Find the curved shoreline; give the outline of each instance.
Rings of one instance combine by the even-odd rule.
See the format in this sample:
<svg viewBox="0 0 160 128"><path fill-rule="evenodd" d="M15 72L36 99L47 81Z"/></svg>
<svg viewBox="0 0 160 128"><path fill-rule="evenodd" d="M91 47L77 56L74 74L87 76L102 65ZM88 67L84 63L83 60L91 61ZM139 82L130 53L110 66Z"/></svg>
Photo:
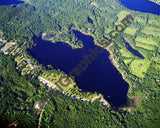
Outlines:
<svg viewBox="0 0 160 128"><path fill-rule="evenodd" d="M102 97L100 96L96 96L92 99L91 100L85 99L71 95L71 94L63 92L64 91L59 90L59 92L63 94L73 98L76 99L83 101L89 102L93 102L97 99L101 99L99 101L105 108L109 108L110 106L108 102Z"/></svg>
<svg viewBox="0 0 160 128"><path fill-rule="evenodd" d="M110 105L107 101L108 100L105 100L103 96L96 96L90 100L78 97L72 95L68 93L64 92L61 90L54 84L47 80L42 77L39 76L38 79L40 82L44 84L53 89L56 89L61 93L70 97L73 97L71 98L77 99L82 101L93 102L97 99L100 99L100 101L98 102L102 103L103 106L107 108L111 106ZM102 95L101 93L100 95Z"/></svg>
<svg viewBox="0 0 160 128"><path fill-rule="evenodd" d="M103 106L107 107L111 106L110 105L106 99L104 98L102 94L99 95L94 97L91 99L85 99L71 95L71 94L63 92L64 91L60 91L64 94L67 95L76 99L78 99L84 101L93 102L97 99L99 98L101 100L98 102L102 103ZM99 47L102 47L103 49L103 50L107 50L108 51L110 55L108 56L110 61L112 64L118 71L122 76L123 79L125 80L122 73L117 69L119 69L117 64L115 64L112 58L111 58L113 53L107 48L112 45L113 44L110 45L106 48L104 48L102 46ZM38 79L39 81L52 88L58 88L58 90L61 90L57 87L59 86L57 86L51 82L39 76ZM98 44L94 44L98 46L99 46ZM89 33L88 35L90 36ZM94 42L95 43L95 39Z"/></svg>
<svg viewBox="0 0 160 128"><path fill-rule="evenodd" d="M126 81L125 77L126 78L123 72L123 70L122 72L119 68L119 66L116 62L115 64L114 58L112 58L114 54L113 54L111 50L109 50L109 46L110 47L114 44L110 43L112 44L108 45L108 47L104 47L99 44L98 43L96 39L95 41L94 35L89 33L85 33L81 31L80 31L82 34L90 36L93 38L93 41L95 45L100 47L104 49L102 50L107 50L107 51L109 54L108 58L113 66L115 67L113 68L117 68L116 69L120 74L123 80L129 85L130 84ZM103 98L105 97L100 97L105 101L107 101ZM70 96L69 92L67 95ZM79 99L80 99L80 97L76 97ZM85 101L88 99L83 99ZM64 91L63 95L65 93L66 94ZM44 34L46 34L45 32ZM128 92L127 93L128 95Z"/></svg>

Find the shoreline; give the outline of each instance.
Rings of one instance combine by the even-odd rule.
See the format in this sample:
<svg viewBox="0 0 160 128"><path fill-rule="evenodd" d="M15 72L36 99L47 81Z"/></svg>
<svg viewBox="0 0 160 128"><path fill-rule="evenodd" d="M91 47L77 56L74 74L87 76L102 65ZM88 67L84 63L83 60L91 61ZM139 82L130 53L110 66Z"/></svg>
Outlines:
<svg viewBox="0 0 160 128"><path fill-rule="evenodd" d="M89 102L93 102L98 99L99 99L99 101L105 108L109 108L110 106L109 102L101 95L103 94L98 94L101 96L96 96L91 99L90 100L78 97L72 95L68 93L64 92L60 90L58 91L63 94L78 100Z"/></svg>
<svg viewBox="0 0 160 128"><path fill-rule="evenodd" d="M91 36L93 39L93 41L95 46L99 46L100 47L104 49L102 50L107 50L107 51L109 54L108 58L111 63L114 67L115 68L116 68L122 77L123 80L129 85L129 84L124 77L122 72L121 71L120 69L119 71L119 65L116 64L113 58L112 59L113 53L108 49L112 46L112 42L109 46L108 44L108 47L103 47L98 44L95 43L96 42L93 37L94 36L85 33L81 33L89 36ZM91 99L89 99L89 101L93 102L95 100L98 98L99 98L101 103L103 104L101 105L107 105L108 107L108 103L110 105L108 101L104 98L102 94L100 92L100 94L96 96ZM47 34L45 33L44 33L39 36L43 36ZM51 83L49 84L52 89L53 88L55 87L51 87L52 84ZM83 99L85 102L87 100L88 101L88 99ZM77 97L78 99L82 99L83 98ZM58 88L58 89L62 91L62 90ZM70 94L66 93L69 95L72 95ZM86 93L88 92L86 91L85 91ZM65 43L67 42L62 42ZM67 44L69 45L68 42ZM127 93L128 95L128 92Z"/></svg>
<svg viewBox="0 0 160 128"><path fill-rule="evenodd" d="M108 108L109 106L110 108L110 105L108 101L104 98L102 94L98 94L100 95L94 97L91 99L86 99L75 96L65 92L60 89L59 88L59 87L46 79L40 76L39 75L38 79L40 82L53 89L56 89L61 93L68 96L73 98L76 99L83 101L92 102L93 102L97 99L101 99L99 101L103 106Z"/></svg>
<svg viewBox="0 0 160 128"><path fill-rule="evenodd" d="M97 42L94 38L94 35L80 31L81 33L85 35L90 36L94 39L93 40L95 46L99 46L100 47L104 49L102 50L107 50L107 51L109 54L108 58L113 66L115 67L113 68L117 68L116 69L122 77L122 78L128 85L128 90L127 95L128 97L129 87L130 87L128 82L126 78L124 76L123 71L119 69L119 65L116 63L112 57L113 57L113 53L112 53L110 49L109 51L109 46L110 48L113 44L112 43L106 47L101 46L100 44L96 43ZM68 44L70 46L71 46L72 49L77 49L79 48L74 48L67 42L62 42ZM103 97L96 96L98 97L104 99L102 100L109 102ZM45 36L47 32L43 32L45 33L40 34L44 36L44 34ZM88 92L86 91L85 91L86 93ZM83 99L86 100L88 99ZM56 41L55 43L57 43ZM68 95L70 95L69 93ZM101 93L100 95L102 95ZM80 98L79 96L78 98Z"/></svg>

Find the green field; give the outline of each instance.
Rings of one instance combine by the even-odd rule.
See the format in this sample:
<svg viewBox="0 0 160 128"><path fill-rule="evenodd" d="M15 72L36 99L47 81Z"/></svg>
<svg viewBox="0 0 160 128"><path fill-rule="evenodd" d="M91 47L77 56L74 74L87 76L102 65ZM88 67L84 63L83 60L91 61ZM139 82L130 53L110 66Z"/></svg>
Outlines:
<svg viewBox="0 0 160 128"><path fill-rule="evenodd" d="M113 42L110 46L106 47L109 52L110 50L111 59L117 61L114 61L118 71L122 74L123 78L129 85L127 95L125 93L127 102L117 108L112 107L106 108L100 103L98 99L91 103L78 100L63 94L41 83L37 78L40 76L55 84L60 84L59 81L62 76L69 78L69 76L62 71L54 69L52 66L47 66L35 67L31 64L28 64L25 69L22 70L23 76L20 71L16 69L17 64L14 60L15 55L4 55L0 53L0 127L4 128L9 126L10 124L15 123L17 128L33 128L38 127L40 112L41 109L37 110L34 106L37 102L43 105L47 102L46 106L43 111L40 126L42 128L160 128L160 122L160 69L160 16L127 9L117 0L23 0L27 3L16 5L0 6L0 28L3 33L3 38L8 42L11 40L18 42L16 51L20 52L20 48L36 65L40 64L28 54L27 50L34 46L33 36L41 36L42 33L47 33L43 39L50 40L55 43L61 41L70 45L74 48L80 48L80 44L81 42L71 30L76 30L81 32L84 34L92 36L96 44L106 37L107 39L109 36L109 32L115 30L115 26L127 15L130 14L134 17L134 21L128 26L124 32L118 33L118 37ZM86 99L91 99L96 96L99 96L98 92L90 93L80 89L73 78L72 78L70 86L63 88L66 92L74 96ZM143 55L145 58L141 59L125 48L124 41L123 39L127 40L133 48ZM19 56L15 61L20 61L22 60ZM92 19L93 24L88 21L88 18ZM32 70L37 70L31 75ZM123 85L116 85L123 87ZM24 71L26 68L28 71Z"/></svg>
<svg viewBox="0 0 160 128"><path fill-rule="evenodd" d="M127 34L129 34L133 36L135 35L137 30L139 29L133 26L130 27L127 27L125 31L123 31Z"/></svg>
<svg viewBox="0 0 160 128"><path fill-rule="evenodd" d="M160 37L160 33L159 35L160 31L160 28L158 27L151 27L147 26L141 31L144 33L148 35L152 35L156 37ZM160 23L159 22L159 24L160 24Z"/></svg>
<svg viewBox="0 0 160 128"><path fill-rule="evenodd" d="M150 61L148 60L135 60L131 63L130 67L131 73L132 73L137 76L141 78L144 78L145 76L145 72L146 74L148 67L149 69L150 63Z"/></svg>
<svg viewBox="0 0 160 128"><path fill-rule="evenodd" d="M134 57L134 55L129 51L125 48L121 49L120 48L120 52L122 56L127 57Z"/></svg>
<svg viewBox="0 0 160 128"><path fill-rule="evenodd" d="M136 44L137 47L139 47L149 50L154 50L156 48L152 45L143 43L137 41Z"/></svg>
<svg viewBox="0 0 160 128"><path fill-rule="evenodd" d="M123 60L126 65L130 64L133 59L125 59Z"/></svg>
<svg viewBox="0 0 160 128"><path fill-rule="evenodd" d="M159 41L154 38L150 38L140 37L138 36L135 40L135 41L139 42L150 45L154 45L160 47L159 45Z"/></svg>
<svg viewBox="0 0 160 128"><path fill-rule="evenodd" d="M130 12L126 11L121 11L117 14L118 20L117 19L116 24L120 24L119 23L121 24L121 22L127 15L132 14Z"/></svg>

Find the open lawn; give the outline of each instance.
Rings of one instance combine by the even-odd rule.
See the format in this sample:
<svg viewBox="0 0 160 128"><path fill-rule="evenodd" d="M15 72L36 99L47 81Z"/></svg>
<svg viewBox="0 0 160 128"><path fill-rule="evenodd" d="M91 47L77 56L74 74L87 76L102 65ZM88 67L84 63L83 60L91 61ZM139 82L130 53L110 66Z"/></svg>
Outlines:
<svg viewBox="0 0 160 128"><path fill-rule="evenodd" d="M140 37L138 36L135 40L135 41L140 42L146 44L158 46L159 44L158 40L157 40L154 38L150 38Z"/></svg>
<svg viewBox="0 0 160 128"><path fill-rule="evenodd" d="M126 65L130 64L133 59L125 59L123 60Z"/></svg>
<svg viewBox="0 0 160 128"><path fill-rule="evenodd" d="M133 74L137 76L138 77L143 78L144 77L146 72L147 72L147 68L148 69L150 65L150 61L146 59L140 60L142 59L137 60L136 58L131 64L130 67L132 75Z"/></svg>
<svg viewBox="0 0 160 128"><path fill-rule="evenodd" d="M147 21L138 16L137 15L134 19L134 22L137 22L141 24L145 24L146 22Z"/></svg>
<svg viewBox="0 0 160 128"><path fill-rule="evenodd" d="M152 45L147 44L139 42L136 42L136 46L139 47L149 50L154 50L154 46Z"/></svg>
<svg viewBox="0 0 160 128"><path fill-rule="evenodd" d="M160 31L160 28L158 27L151 27L147 26L141 31L144 33L148 35L152 35L156 37L160 37L160 33L159 35Z"/></svg>
<svg viewBox="0 0 160 128"><path fill-rule="evenodd" d="M138 29L132 26L125 29L127 30L123 31L127 34L134 36L136 32Z"/></svg>
<svg viewBox="0 0 160 128"><path fill-rule="evenodd" d="M68 78L64 75L63 74L59 74L49 73L50 74L46 73L43 73L41 77L42 77L47 80L54 84L55 84L59 86L65 90L62 91L67 91L68 89L73 87L75 84L76 86L76 84L73 79L69 78L71 77ZM64 86L61 84L68 84L68 86ZM66 78L68 80L66 83ZM69 84L68 82L69 80Z"/></svg>
<svg viewBox="0 0 160 128"><path fill-rule="evenodd" d="M130 14L130 12L126 11L121 11L117 14L118 20L117 19L116 24L119 24L126 16Z"/></svg>
<svg viewBox="0 0 160 128"><path fill-rule="evenodd" d="M131 52L126 49L126 47L125 47L121 49L120 48L120 52L122 56L127 57L134 57L134 56Z"/></svg>

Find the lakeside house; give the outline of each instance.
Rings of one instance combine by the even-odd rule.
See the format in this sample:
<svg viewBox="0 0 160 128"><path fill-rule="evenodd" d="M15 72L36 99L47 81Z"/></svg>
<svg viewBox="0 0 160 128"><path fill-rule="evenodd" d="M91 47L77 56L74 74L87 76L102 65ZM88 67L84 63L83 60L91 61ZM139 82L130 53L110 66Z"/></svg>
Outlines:
<svg viewBox="0 0 160 128"><path fill-rule="evenodd" d="M16 44L14 43L6 43L1 49L1 50L4 54L8 54L7 50L9 49L14 45Z"/></svg>
<svg viewBox="0 0 160 128"><path fill-rule="evenodd" d="M38 66L33 64L32 60L31 60L27 58L25 53L21 53L23 52L21 48L19 47L15 47L16 44L15 42L13 43L6 43L1 49L1 50L4 54L8 54L9 49L11 49L11 52L9 52L9 55L14 55L15 53L19 53L18 54L15 58L14 60L17 62L17 66L16 69L22 68L21 71L21 75L29 74L29 72L33 76L37 69L38 69L39 65ZM66 95L75 99L76 99L87 102L92 102L95 100L93 100L94 98L90 100L78 97L75 96L65 92L61 91L58 86L44 78L39 76L38 79L41 82L47 86L53 89L58 90L65 95ZM102 103L103 106L108 107L109 107L108 103L104 100L101 100L100 103ZM41 105L40 103L36 103L34 106L34 108L39 109L41 109ZM70 85L72 84L71 82ZM12 47L13 45L14 47ZM98 98L100 98L99 96Z"/></svg>

